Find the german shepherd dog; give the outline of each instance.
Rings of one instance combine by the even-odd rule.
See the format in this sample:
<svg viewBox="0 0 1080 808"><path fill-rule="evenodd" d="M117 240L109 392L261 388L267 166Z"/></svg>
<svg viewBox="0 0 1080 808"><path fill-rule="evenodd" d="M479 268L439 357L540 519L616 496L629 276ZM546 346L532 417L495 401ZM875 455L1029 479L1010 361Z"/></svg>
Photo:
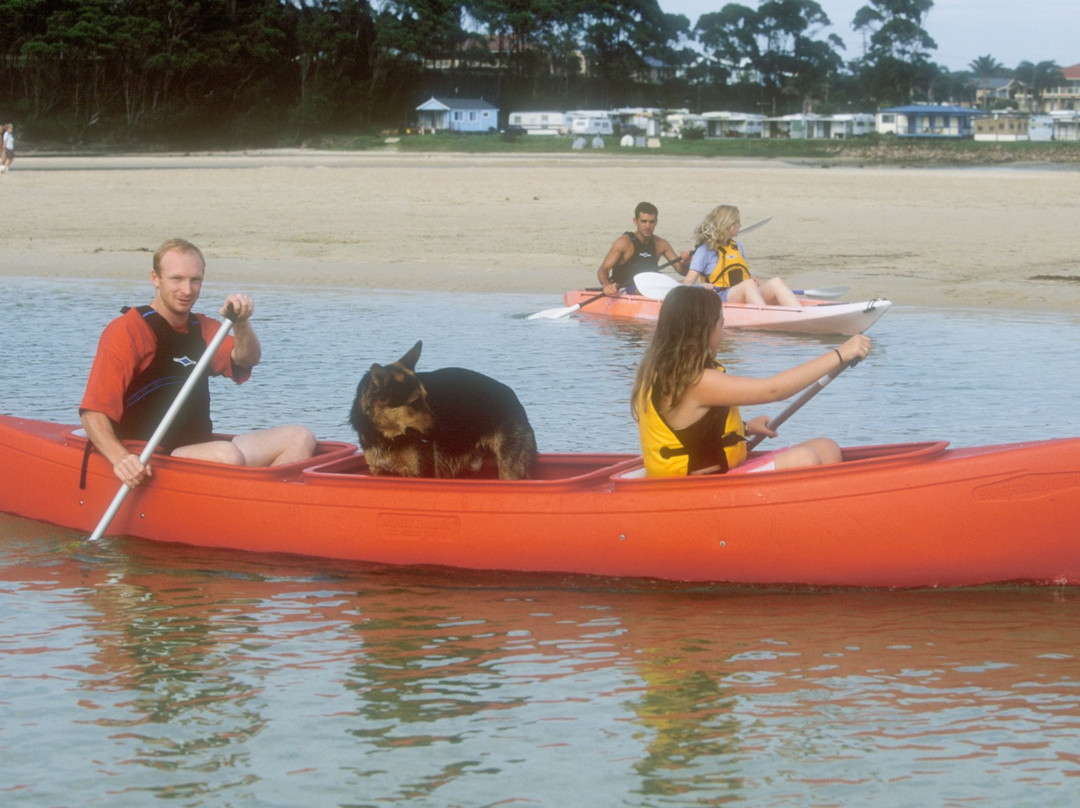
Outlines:
<svg viewBox="0 0 1080 808"><path fill-rule="evenodd" d="M356 432L371 473L412 477L497 477L501 479L527 479L535 463L537 451L535 436L524 409L512 388L482 374L464 368L448 368L418 373L414 371L423 345L419 340L400 360L386 366L373 364L360 380L348 420Z"/></svg>

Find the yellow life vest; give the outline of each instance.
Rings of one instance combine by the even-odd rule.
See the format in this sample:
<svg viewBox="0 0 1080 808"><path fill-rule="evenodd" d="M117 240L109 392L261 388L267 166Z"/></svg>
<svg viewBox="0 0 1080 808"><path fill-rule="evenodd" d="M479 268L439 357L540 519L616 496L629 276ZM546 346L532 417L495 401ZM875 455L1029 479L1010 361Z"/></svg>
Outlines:
<svg viewBox="0 0 1080 808"><path fill-rule="evenodd" d="M730 288L750 277L748 264L742 252L741 244L731 239L718 253L718 262L706 279L715 287L722 290Z"/></svg>
<svg viewBox="0 0 1080 808"><path fill-rule="evenodd" d="M738 407L713 407L697 422L686 428L673 430L657 410L651 386L646 394L644 412L638 402L638 417L639 435L647 477L685 476L689 474L712 471L724 472L741 464L747 457L745 430ZM716 366L723 373L723 366Z"/></svg>

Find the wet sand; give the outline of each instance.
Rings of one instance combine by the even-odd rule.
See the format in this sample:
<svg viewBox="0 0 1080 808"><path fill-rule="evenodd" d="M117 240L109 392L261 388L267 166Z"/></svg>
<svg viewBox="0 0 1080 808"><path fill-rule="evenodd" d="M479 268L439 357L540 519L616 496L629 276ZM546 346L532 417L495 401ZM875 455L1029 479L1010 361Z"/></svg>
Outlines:
<svg viewBox="0 0 1080 808"><path fill-rule="evenodd" d="M556 156L450 155L276 151L220 154L122 156L19 155L11 173L0 177L0 274L66 277L136 278L150 270L151 253L162 240L178 235L196 242L208 256L208 275L219 288L274 283L473 292L510 290L551 295L554 306L565 289L595 285L595 269L618 233L630 228L634 204L647 199L660 207L659 234L687 250L695 224L717 203L737 204L746 224L771 216L772 221L743 240L756 276L781 275L795 288L849 285L849 301L879 296L909 305L1069 310L1080 304L1080 266L1075 235L1080 213L1080 170L1056 167L922 168L803 165L780 161L673 158L615 153Z"/></svg>

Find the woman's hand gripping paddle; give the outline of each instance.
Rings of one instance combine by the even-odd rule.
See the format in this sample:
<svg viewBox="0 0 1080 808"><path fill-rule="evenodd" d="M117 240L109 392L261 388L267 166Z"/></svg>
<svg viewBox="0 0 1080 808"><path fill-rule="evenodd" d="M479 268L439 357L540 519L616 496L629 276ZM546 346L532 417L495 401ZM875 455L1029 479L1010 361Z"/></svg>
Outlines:
<svg viewBox="0 0 1080 808"><path fill-rule="evenodd" d="M194 387L205 373L214 355L234 325L236 314L230 306L226 314L226 320L220 327L167 411L161 422L150 438L139 456L139 460L143 465L147 464L156 448L175 419ZM89 539L93 541L100 539L131 489L122 483L117 493Z"/></svg>

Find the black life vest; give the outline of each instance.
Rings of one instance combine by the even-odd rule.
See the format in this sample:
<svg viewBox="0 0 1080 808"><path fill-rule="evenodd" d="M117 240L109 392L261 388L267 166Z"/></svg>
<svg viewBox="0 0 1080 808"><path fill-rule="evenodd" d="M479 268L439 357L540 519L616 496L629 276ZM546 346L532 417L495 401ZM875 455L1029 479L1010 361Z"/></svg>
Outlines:
<svg viewBox="0 0 1080 808"><path fill-rule="evenodd" d="M149 366L132 379L124 395L123 415L115 430L121 439L149 440L207 348L199 322L194 314L189 314L187 333L175 332L166 319L149 306L141 306L137 310L156 335L156 350ZM160 443L165 451L210 440L213 430L210 414L209 378L205 374L192 389L187 400Z"/></svg>

